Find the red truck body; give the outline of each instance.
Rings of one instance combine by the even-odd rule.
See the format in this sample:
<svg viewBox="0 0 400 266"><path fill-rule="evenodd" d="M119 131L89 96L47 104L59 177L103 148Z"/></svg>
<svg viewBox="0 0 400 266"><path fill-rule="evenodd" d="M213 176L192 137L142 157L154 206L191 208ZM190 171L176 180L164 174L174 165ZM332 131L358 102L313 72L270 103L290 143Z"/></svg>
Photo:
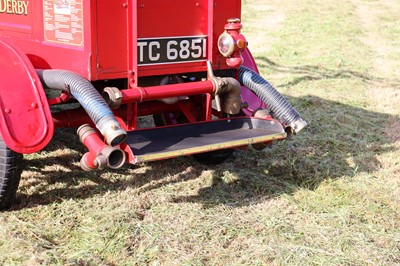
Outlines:
<svg viewBox="0 0 400 266"><path fill-rule="evenodd" d="M219 36L224 30L224 26L229 18L240 18L241 10L241 1L221 0L217 1L197 0L173 0L167 1L153 0L131 1L122 0L106 1L85 1L81 0L65 1L69 4L64 7L57 8L57 1L51 0L36 1L0 0L0 31L2 36L12 37L14 43L25 52L35 68L44 69L64 69L73 71L92 81L108 79L126 78L129 71L133 71L138 67L138 76L147 76L200 71L206 71L206 60L224 65L225 61L221 59L221 55L213 47ZM195 61L183 60L179 64L163 62L141 62L135 59L139 50L136 43L145 40L160 40L164 39L175 40L184 37L201 37L200 42L195 44L201 46L202 52L201 57ZM145 46L142 50L146 52L149 47Z"/></svg>
<svg viewBox="0 0 400 266"><path fill-rule="evenodd" d="M241 0L90 0L45 0L39 1L17 0L0 0L0 156L6 161L17 161L19 154L39 152L52 140L54 128L63 127L78 128L78 136L89 151L82 156L81 165L84 170L100 169L107 167L114 169L122 167L126 162L134 163L195 154L200 161L219 163L230 156L233 148L243 148L250 144L261 149L273 141L286 139L288 133L296 133L306 125L297 112L266 80L259 76L256 64L247 46L247 40L241 33ZM0 208L10 205L19 181L19 176L12 164L0 164L0 192ZM153 115L155 127L140 129L138 125L138 116Z"/></svg>

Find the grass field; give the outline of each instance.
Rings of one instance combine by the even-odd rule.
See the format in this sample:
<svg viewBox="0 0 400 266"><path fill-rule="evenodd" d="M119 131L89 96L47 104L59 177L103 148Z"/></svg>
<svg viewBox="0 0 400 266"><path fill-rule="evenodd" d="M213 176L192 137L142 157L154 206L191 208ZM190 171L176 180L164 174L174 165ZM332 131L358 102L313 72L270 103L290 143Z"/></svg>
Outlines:
<svg viewBox="0 0 400 266"><path fill-rule="evenodd" d="M400 265L400 0L299 0L243 0L244 32L263 76L278 88L309 122L309 126L292 140L283 142L264 152L246 151L236 152L234 158L218 166L204 166L189 157L132 166L116 172L106 171L85 173L79 170L78 162L83 151L74 135L67 132L58 132L56 140L44 151L36 155L26 156L26 166L14 209L0 214L0 265L317 265Z"/></svg>

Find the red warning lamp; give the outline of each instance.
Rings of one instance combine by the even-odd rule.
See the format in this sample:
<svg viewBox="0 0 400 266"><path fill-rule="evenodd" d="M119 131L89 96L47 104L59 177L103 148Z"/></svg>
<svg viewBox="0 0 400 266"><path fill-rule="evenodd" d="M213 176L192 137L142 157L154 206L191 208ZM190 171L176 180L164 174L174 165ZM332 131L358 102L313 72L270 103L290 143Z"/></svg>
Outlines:
<svg viewBox="0 0 400 266"><path fill-rule="evenodd" d="M247 42L244 36L240 32L242 26L241 22L239 18L231 18L233 19L228 19L228 23L224 27L225 31L219 36L218 43L218 48L221 55L225 57L227 65L231 67L239 67L243 63L243 59L241 53L245 50L247 46Z"/></svg>

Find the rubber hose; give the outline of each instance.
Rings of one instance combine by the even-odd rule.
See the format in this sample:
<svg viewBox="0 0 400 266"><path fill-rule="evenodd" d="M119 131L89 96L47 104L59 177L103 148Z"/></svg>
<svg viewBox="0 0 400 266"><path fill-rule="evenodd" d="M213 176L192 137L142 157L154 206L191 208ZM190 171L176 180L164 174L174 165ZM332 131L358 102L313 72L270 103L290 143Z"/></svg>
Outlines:
<svg viewBox="0 0 400 266"><path fill-rule="evenodd" d="M51 89L68 90L71 94L82 106L86 110L92 121L96 124L104 117L113 115L112 111L102 97L89 81L77 74L69 71L63 70L37 70L37 73L44 84Z"/></svg>
<svg viewBox="0 0 400 266"><path fill-rule="evenodd" d="M37 73L43 84L44 84L51 89L66 90L70 92L73 97L79 102L86 111L93 122L103 135L110 135L105 131L111 131L107 128L106 124L112 123L119 126L118 122L114 116L112 111L101 95L89 81L78 74L65 70L36 70ZM125 139L123 129L117 129L121 132L112 133L108 140L109 144L113 146L118 144ZM118 138L113 135L119 135Z"/></svg>
<svg viewBox="0 0 400 266"><path fill-rule="evenodd" d="M258 74L252 70L244 66L240 66L238 73L238 79L241 84L249 89L257 95L279 119L287 125L291 127L294 131L296 133L306 126L307 124L300 116L300 115L295 109L274 87L267 81Z"/></svg>

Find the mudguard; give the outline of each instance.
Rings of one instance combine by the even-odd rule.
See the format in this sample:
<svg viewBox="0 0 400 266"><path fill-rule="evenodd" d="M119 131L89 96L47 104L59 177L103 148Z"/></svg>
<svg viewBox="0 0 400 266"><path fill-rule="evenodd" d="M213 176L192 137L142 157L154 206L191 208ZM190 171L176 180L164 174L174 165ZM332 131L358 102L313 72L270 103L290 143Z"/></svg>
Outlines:
<svg viewBox="0 0 400 266"><path fill-rule="evenodd" d="M243 100L243 101L248 103L248 107L247 108L243 108L242 111L247 115L252 115L255 110L262 108L266 108L265 104L261 99L257 97L254 93L244 86L242 86L241 92L241 96ZM257 73L259 73L256 63L249 49L247 47L246 49L243 53L242 51L242 56L244 61L243 65L249 68Z"/></svg>
<svg viewBox="0 0 400 266"><path fill-rule="evenodd" d="M0 133L6 145L11 149L19 153L33 153L39 151L47 145L53 136L54 128L52 117L45 93L33 66L27 57L17 46L7 39L0 37Z"/></svg>

